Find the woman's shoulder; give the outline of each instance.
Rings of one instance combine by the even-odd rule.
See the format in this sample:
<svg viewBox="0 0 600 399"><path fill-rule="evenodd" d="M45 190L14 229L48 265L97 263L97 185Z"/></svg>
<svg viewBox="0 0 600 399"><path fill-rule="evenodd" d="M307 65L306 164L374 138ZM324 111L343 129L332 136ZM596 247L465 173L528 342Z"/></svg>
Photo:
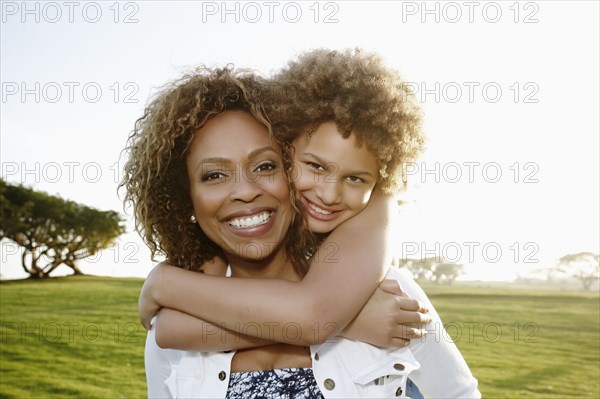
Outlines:
<svg viewBox="0 0 600 399"><path fill-rule="evenodd" d="M401 288L410 298L415 299L420 301L431 309L430 301L427 295L415 280L409 270L403 267L391 266L388 271L385 278L388 279L393 279L399 282Z"/></svg>

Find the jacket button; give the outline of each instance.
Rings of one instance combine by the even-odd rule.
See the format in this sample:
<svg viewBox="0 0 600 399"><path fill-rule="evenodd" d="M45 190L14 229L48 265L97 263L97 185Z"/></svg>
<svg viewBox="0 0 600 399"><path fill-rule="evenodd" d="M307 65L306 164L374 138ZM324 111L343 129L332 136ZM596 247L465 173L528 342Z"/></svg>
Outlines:
<svg viewBox="0 0 600 399"><path fill-rule="evenodd" d="M330 380L329 378L324 381L324 387L328 390L333 390L335 387L335 383L331 378Z"/></svg>
<svg viewBox="0 0 600 399"><path fill-rule="evenodd" d="M403 371L405 368L405 366L403 364L397 363L393 365L394 369L395 369L399 371Z"/></svg>
<svg viewBox="0 0 600 399"><path fill-rule="evenodd" d="M402 387L398 387L395 393L395 395L399 397L400 396L401 396L403 392Z"/></svg>
<svg viewBox="0 0 600 399"><path fill-rule="evenodd" d="M314 358L317 362L319 360L319 356L318 353L315 353Z"/></svg>
<svg viewBox="0 0 600 399"><path fill-rule="evenodd" d="M224 371L220 371L222 372L219 372L218 376L219 380L224 381L226 377L226 373Z"/></svg>

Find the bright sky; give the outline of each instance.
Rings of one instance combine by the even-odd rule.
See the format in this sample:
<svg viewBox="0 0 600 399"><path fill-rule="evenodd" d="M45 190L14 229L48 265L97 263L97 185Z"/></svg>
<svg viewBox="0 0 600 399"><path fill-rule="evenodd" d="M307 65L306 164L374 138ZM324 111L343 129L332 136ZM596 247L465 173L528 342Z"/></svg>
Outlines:
<svg viewBox="0 0 600 399"><path fill-rule="evenodd" d="M401 256L412 258L437 255L466 265L470 279L511 279L533 267L552 265L563 254L585 251L600 252L599 178L599 2L591 1L413 2L409 1L267 2L134 1L130 2L38 2L1 1L1 178L99 208L124 211L115 189L120 176L119 153L151 93L161 85L200 64L219 66L230 63L269 74L303 51L319 47L335 49L359 47L379 53L413 85L425 109L428 151L418 163L409 166L411 189L404 194L410 204L403 208L397 246ZM154 263L129 223L129 233L91 262L80 263L86 273L120 276L145 276ZM2 278L24 277L15 245L2 242Z"/></svg>

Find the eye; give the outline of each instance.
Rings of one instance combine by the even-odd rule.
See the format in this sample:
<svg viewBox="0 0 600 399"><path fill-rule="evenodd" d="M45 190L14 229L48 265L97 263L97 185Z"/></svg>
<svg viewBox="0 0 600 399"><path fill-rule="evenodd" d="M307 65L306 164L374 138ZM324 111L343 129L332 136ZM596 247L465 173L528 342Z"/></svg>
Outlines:
<svg viewBox="0 0 600 399"><path fill-rule="evenodd" d="M276 170L278 166L278 164L274 162L270 161L267 161L260 164L256 167L254 171L257 172L268 172Z"/></svg>
<svg viewBox="0 0 600 399"><path fill-rule="evenodd" d="M228 176L224 173L219 171L210 171L212 172L208 172L203 175L202 174L201 180L202 182L206 182L213 181L226 178Z"/></svg>
<svg viewBox="0 0 600 399"><path fill-rule="evenodd" d="M325 170L320 164L313 162L308 161L304 163L312 169L316 170L317 171L325 171Z"/></svg>
<svg viewBox="0 0 600 399"><path fill-rule="evenodd" d="M365 181L365 180L359 177L355 176L348 176L346 179L351 182L354 183L364 183Z"/></svg>

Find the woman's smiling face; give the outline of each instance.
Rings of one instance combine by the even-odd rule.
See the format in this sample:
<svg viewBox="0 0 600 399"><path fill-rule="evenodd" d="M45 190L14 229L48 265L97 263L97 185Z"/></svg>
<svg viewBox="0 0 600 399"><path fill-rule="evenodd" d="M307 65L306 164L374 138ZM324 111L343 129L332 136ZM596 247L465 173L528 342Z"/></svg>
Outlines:
<svg viewBox="0 0 600 399"><path fill-rule="evenodd" d="M343 138L334 122L323 123L314 133L309 136L303 134L293 141L294 153L294 161L296 168L293 178L298 192L304 205L310 230L316 233L329 233L343 222L358 214L367 205L378 178L378 167L375 155L364 146L357 145L355 136L351 134L347 139Z"/></svg>
<svg viewBox="0 0 600 399"><path fill-rule="evenodd" d="M251 114L241 111L226 111L216 116L195 132L186 160L191 199L193 203L195 217L204 233L228 254L238 256L245 260L260 260L270 256L283 241L291 222L293 214L289 196L288 182L280 154L271 141L267 128L255 119Z"/></svg>

